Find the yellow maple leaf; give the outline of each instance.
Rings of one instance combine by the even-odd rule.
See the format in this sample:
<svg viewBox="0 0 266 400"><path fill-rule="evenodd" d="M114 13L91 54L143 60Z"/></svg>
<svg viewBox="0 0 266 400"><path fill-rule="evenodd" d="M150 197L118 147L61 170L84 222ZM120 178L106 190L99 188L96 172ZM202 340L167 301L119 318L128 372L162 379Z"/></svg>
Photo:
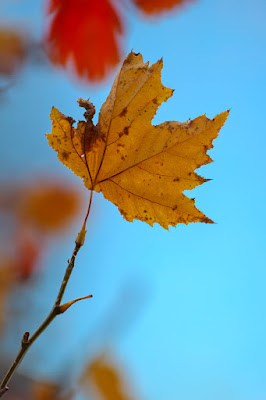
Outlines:
<svg viewBox="0 0 266 400"><path fill-rule="evenodd" d="M154 126L151 122L159 106L173 95L173 90L163 86L161 82L161 71L163 64L161 60L149 67L148 63L143 63L142 55L131 52L126 58L113 84L110 94L100 110L98 124L94 126L92 118L96 110L91 102L79 99L79 105L85 108L85 121L79 121L77 128L73 127L74 120L60 113L56 108L52 109L51 118L53 122L52 131L47 137L50 145L58 152L58 158L77 175L83 178L85 186L89 189L102 192L105 197L119 207L119 210L126 220L138 219L146 222L151 226L156 222L167 229L169 225L175 226L179 223L200 222L213 222L196 208L193 200L184 195L182 191L194 188L207 180L193 172L197 168L212 161L206 153L212 146L212 141L216 138L230 111L225 111L211 120L204 115L184 123L170 121Z"/></svg>

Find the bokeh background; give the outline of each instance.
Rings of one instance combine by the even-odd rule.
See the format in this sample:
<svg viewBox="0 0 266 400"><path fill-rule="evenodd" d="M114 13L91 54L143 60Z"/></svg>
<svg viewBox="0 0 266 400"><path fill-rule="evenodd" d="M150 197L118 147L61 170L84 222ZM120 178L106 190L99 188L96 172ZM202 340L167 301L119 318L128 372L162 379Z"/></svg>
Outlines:
<svg viewBox="0 0 266 400"><path fill-rule="evenodd" d="M210 118L230 108L230 115L209 153L215 162L199 169L200 176L214 179L186 194L196 198L196 206L217 223L180 225L167 231L158 226L151 227L141 222L127 223L116 208L99 194L94 195L85 247L80 251L65 297L66 301L93 293L93 299L80 302L56 319L30 350L22 364L6 398L15 399L47 399L53 396L30 391L32 384L41 381L60 386L68 396L79 399L198 400L264 400L266 396L266 338L265 187L265 174L266 8L265 0L194 0L156 14L146 14L139 8L121 0L115 6L123 24L124 34L119 38L120 61L132 50L143 53L144 61L155 62L163 56L162 83L175 89L174 96L161 106L153 122L158 123L168 120L187 121L205 113ZM18 30L27 43L28 52L19 69L2 75L0 99L1 143L1 240L2 263L1 294L2 299L1 368L3 374L17 352L24 331L33 332L48 313L53 303L86 211L89 195L81 180L59 162L54 151L48 145L44 134L51 131L50 110L53 105L77 120L82 118L82 111L75 102L79 98L90 98L98 111L109 92L120 63L98 80L81 78L78 74L54 65L40 45L49 26L46 0L0 0L1 28ZM20 216L19 235L28 238L23 270L14 249L17 245L19 202L38 182L69 189L73 196L73 211L67 224L36 234L36 230L22 228L24 219ZM98 373L101 368L121 390L122 395L101 392ZM16 258L16 279L9 277L7 264ZM44 199L41 214L49 214L51 205ZM97 51L88 55L97 59Z"/></svg>

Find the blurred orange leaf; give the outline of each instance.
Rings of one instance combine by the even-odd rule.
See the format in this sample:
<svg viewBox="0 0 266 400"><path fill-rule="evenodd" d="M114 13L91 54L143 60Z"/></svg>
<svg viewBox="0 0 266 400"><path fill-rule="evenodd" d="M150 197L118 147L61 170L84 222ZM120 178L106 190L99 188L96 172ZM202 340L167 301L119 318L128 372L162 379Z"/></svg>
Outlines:
<svg viewBox="0 0 266 400"><path fill-rule="evenodd" d="M73 126L73 119L62 114L55 108L52 109L51 118L53 122L51 134L47 135L49 144L57 151L59 160L81 178L88 189L103 193L105 197L117 206L125 219L129 221L136 219L146 222L151 226L156 222L166 229L171 225L175 226L179 223L202 222L211 223L212 221L196 208L193 200L184 195L182 191L192 189L207 181L193 171L197 168L212 161L206 152L212 147L212 141L216 138L228 115L228 111L221 113L211 120L204 115L184 123L170 121L154 126L151 122L159 106L173 95L173 90L165 87L161 83L162 59L149 68L148 63L144 64L142 55L131 52L126 58L115 80L109 96L100 109L98 125L94 126L92 119L95 109L91 102L79 99L79 105L86 109L85 115L86 121L79 121L76 130Z"/></svg>
<svg viewBox="0 0 266 400"><path fill-rule="evenodd" d="M49 7L49 12L52 13L52 20L47 35L46 42L49 55L53 63L63 66L66 66L69 60L72 60L79 76L89 79L96 80L103 78L109 69L115 66L119 61L119 53L117 36L122 33L122 24L117 14L109 0L50 0Z"/></svg>
<svg viewBox="0 0 266 400"><path fill-rule="evenodd" d="M22 198L19 211L19 217L23 222L31 225L39 230L44 232L51 231L63 228L77 212L80 204L80 197L75 189L64 187L52 182L37 183L25 189Z"/></svg>
<svg viewBox="0 0 266 400"><path fill-rule="evenodd" d="M10 291L15 282L14 265L12 260L10 259L6 259L1 257L0 270L0 333L1 333L4 327L6 318L6 314L7 298Z"/></svg>
<svg viewBox="0 0 266 400"><path fill-rule="evenodd" d="M126 393L126 384L121 372L114 363L108 360L106 356L100 356L95 359L92 362L86 369L81 379L81 383L85 389L88 388L89 390L91 383L94 387L102 400L128 400L133 398Z"/></svg>
<svg viewBox="0 0 266 400"><path fill-rule="evenodd" d="M81 193L74 187L55 181L44 181L40 180L36 182L9 186L2 185L2 190L0 194L0 211L6 215L7 219L4 227L4 241L7 236L7 246L2 247L9 253L12 260L12 267L17 279L27 279L38 269L40 258L44 251L47 241L47 232L50 235L66 228L69 223L77 216L81 203Z"/></svg>
<svg viewBox="0 0 266 400"><path fill-rule="evenodd" d="M58 385L48 382L34 382L31 388L32 396L32 400L55 400L60 398L59 394L60 390Z"/></svg>
<svg viewBox="0 0 266 400"><path fill-rule="evenodd" d="M20 33L17 31L9 29L0 28L0 74L6 75L10 75L14 74L24 60L26 51L24 41Z"/></svg>

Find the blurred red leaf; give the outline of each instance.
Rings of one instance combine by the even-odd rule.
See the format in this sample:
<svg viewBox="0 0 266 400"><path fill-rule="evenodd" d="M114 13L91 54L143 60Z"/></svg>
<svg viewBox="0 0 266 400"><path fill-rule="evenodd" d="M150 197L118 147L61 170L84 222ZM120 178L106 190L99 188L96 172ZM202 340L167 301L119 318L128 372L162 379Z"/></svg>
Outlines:
<svg viewBox="0 0 266 400"><path fill-rule="evenodd" d="M72 57L77 72L80 77L88 78L92 80L98 80L104 77L108 70L119 62L119 50L118 46L117 35L122 33L122 24L116 12L108 0L50 0L48 8L48 12L53 14L46 39L47 51L53 63L58 65L65 66Z"/></svg>
<svg viewBox="0 0 266 400"><path fill-rule="evenodd" d="M141 9L144 13L148 14L159 13L170 9L176 6L181 5L187 2L187 0L133 0L136 6Z"/></svg>
<svg viewBox="0 0 266 400"><path fill-rule="evenodd" d="M43 244L39 238L26 226L21 226L17 236L16 247L16 261L14 266L19 279L23 280L28 278L35 272L38 267L38 263L41 252L43 249Z"/></svg>
<svg viewBox="0 0 266 400"><path fill-rule="evenodd" d="M82 201L81 194L76 188L61 181L50 181L41 179L35 182L25 182L18 185L6 186L2 183L2 190L0 194L0 211L6 218L5 223L1 228L4 240L8 243L2 247L7 253L12 261L12 267L17 280L21 280L29 278L34 273L36 273L40 264L40 258L43 253L51 235L63 230L65 231L69 224L78 216ZM12 242L12 246L7 245Z"/></svg>

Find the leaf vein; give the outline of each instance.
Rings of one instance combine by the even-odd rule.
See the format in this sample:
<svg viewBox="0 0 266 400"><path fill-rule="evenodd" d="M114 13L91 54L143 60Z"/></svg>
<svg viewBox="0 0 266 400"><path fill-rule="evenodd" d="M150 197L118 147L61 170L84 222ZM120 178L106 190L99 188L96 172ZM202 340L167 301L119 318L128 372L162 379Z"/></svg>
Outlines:
<svg viewBox="0 0 266 400"><path fill-rule="evenodd" d="M132 192L111 179L108 180L113 183L119 187L123 190L124 190L128 193L132 195L140 198L144 200L146 200L152 203L157 204L161 206L166 207L172 209L172 207L167 205L163 204L160 203L145 197Z"/></svg>

